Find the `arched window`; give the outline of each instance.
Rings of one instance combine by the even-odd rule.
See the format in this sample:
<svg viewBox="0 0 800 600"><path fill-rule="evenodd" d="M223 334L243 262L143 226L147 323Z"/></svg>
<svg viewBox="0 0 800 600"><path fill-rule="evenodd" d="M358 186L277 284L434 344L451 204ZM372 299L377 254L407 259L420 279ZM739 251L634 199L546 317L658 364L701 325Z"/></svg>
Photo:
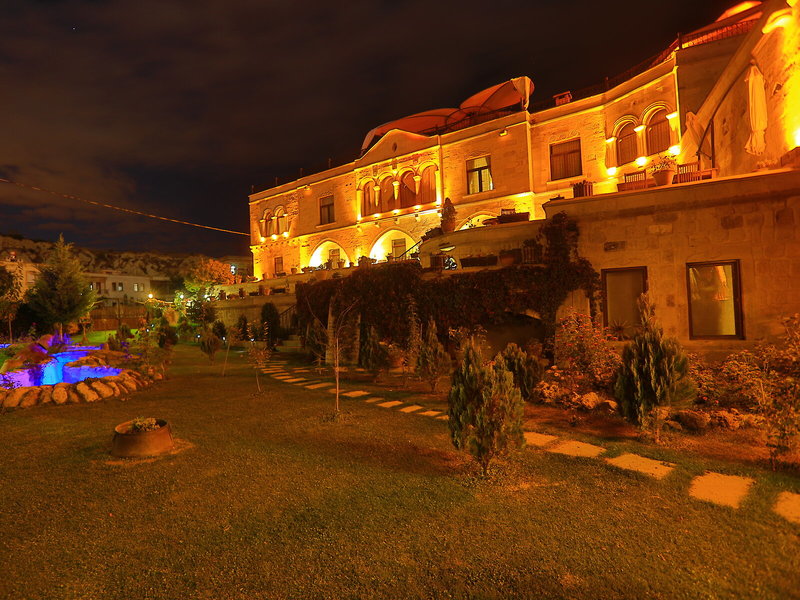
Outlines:
<svg viewBox="0 0 800 600"><path fill-rule="evenodd" d="M413 173L407 172L401 177L399 192L399 204L401 208L413 207L418 204L416 192L416 183L414 180Z"/></svg>
<svg viewBox="0 0 800 600"><path fill-rule="evenodd" d="M361 214L363 218L376 212L375 201L374 183L370 181L364 184L362 191L362 197Z"/></svg>
<svg viewBox="0 0 800 600"><path fill-rule="evenodd" d="M281 206L275 210L274 221L274 227L272 233L273 234L279 235L287 231L287 216Z"/></svg>
<svg viewBox="0 0 800 600"><path fill-rule="evenodd" d="M271 211L265 211L262 220L262 234L264 237L268 237L272 235L274 226L273 221L273 216Z"/></svg>
<svg viewBox="0 0 800 600"><path fill-rule="evenodd" d="M380 189L380 198L377 212L382 213L389 212L395 208L396 204L394 196L394 189L393 182L395 180L391 177L387 177L381 182Z"/></svg>
<svg viewBox="0 0 800 600"><path fill-rule="evenodd" d="M417 203L421 205L431 204L435 202L436 198L435 179L435 167L431 165L422 170Z"/></svg>
<svg viewBox="0 0 800 600"><path fill-rule="evenodd" d="M638 157L638 150L637 135L633 123L628 123L619 130L617 137L617 161L620 166L633 161Z"/></svg>
<svg viewBox="0 0 800 600"><path fill-rule="evenodd" d="M646 130L646 135L647 153L650 155L665 151L670 147L670 128L666 110L659 110L652 116L647 125Z"/></svg>

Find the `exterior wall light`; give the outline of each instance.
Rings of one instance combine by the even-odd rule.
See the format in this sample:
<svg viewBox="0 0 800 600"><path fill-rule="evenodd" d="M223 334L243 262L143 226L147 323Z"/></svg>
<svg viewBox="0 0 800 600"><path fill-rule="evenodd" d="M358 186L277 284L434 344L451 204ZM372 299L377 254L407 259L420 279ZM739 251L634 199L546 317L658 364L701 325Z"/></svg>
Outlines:
<svg viewBox="0 0 800 600"><path fill-rule="evenodd" d="M399 209L394 209L392 212L392 214L396 215L400 213Z"/></svg>
<svg viewBox="0 0 800 600"><path fill-rule="evenodd" d="M608 176L612 177L616 175L617 171L617 167L609 167L607 170L607 172Z"/></svg>
<svg viewBox="0 0 800 600"><path fill-rule="evenodd" d="M638 133L644 130L645 128L645 126L643 125L639 125L634 128L634 131Z"/></svg>
<svg viewBox="0 0 800 600"><path fill-rule="evenodd" d="M646 165L648 161L647 157L641 156L637 158L636 157L635 163L640 167L642 167Z"/></svg>
<svg viewBox="0 0 800 600"><path fill-rule="evenodd" d="M791 9L788 8L776 11L768 18L767 22L762 29L762 34L767 34L776 29L785 27L791 23L792 19Z"/></svg>
<svg viewBox="0 0 800 600"><path fill-rule="evenodd" d="M271 238L273 241L277 240L278 237L277 234L273 234L272 233Z"/></svg>
<svg viewBox="0 0 800 600"><path fill-rule="evenodd" d="M375 219L379 219L381 216L381 214L380 213L377 213L373 214L373 216Z"/></svg>
<svg viewBox="0 0 800 600"><path fill-rule="evenodd" d="M681 152L681 148L679 144L677 144L669 147L668 152L674 156L678 156Z"/></svg>
<svg viewBox="0 0 800 600"><path fill-rule="evenodd" d="M416 211L419 211L421 209L421 205L416 205L412 208Z"/></svg>
<svg viewBox="0 0 800 600"><path fill-rule="evenodd" d="M508 133L507 129L504 128L501 132L500 130L499 136L502 137L508 135Z"/></svg>
<svg viewBox="0 0 800 600"><path fill-rule="evenodd" d="M439 246L439 250L442 252L447 252L452 251L455 247L455 245L451 243L444 243Z"/></svg>
<svg viewBox="0 0 800 600"><path fill-rule="evenodd" d="M264 244L263 243L267 240L266 239L264 236L260 236L259 239L260 243Z"/></svg>
<svg viewBox="0 0 800 600"><path fill-rule="evenodd" d="M153 299L153 294L151 293L148 294L148 299Z"/></svg>
<svg viewBox="0 0 800 600"><path fill-rule="evenodd" d="M676 111L673 112L667 115L667 119L671 119L669 120L676 119L678 116L678 112Z"/></svg>
<svg viewBox="0 0 800 600"><path fill-rule="evenodd" d="M282 232L284 233L282 234L284 238L288 238L289 237L289 233L287 230L286 232Z"/></svg>
<svg viewBox="0 0 800 600"><path fill-rule="evenodd" d="M611 137L606 139L605 142L608 144L610 144L616 141L617 138L614 136Z"/></svg>

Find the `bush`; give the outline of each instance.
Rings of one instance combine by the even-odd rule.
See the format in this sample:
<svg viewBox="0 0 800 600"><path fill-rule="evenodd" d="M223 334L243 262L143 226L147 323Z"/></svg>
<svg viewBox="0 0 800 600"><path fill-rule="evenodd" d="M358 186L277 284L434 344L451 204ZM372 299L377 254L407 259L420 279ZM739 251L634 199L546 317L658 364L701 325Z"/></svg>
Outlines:
<svg viewBox="0 0 800 600"><path fill-rule="evenodd" d="M632 422L646 428L652 429L657 437L660 429L661 412L655 407L667 407L693 399L696 394L694 385L688 375L688 360L677 340L665 337L662 329L655 317L655 310L645 295L640 298L639 307L642 324L641 329L623 351L622 362L617 376L614 391L624 416Z"/></svg>
<svg viewBox="0 0 800 600"><path fill-rule="evenodd" d="M268 326L269 335L267 341L274 345L279 337L282 337L283 333L280 326L280 318L278 310L272 302L266 302L261 309L261 323Z"/></svg>
<svg viewBox="0 0 800 600"><path fill-rule="evenodd" d="M368 327L366 333L363 337L359 354L359 361L361 366L372 374L376 381L381 372L387 369L389 365L389 357L386 346L380 343L376 330L372 327Z"/></svg>
<svg viewBox="0 0 800 600"><path fill-rule="evenodd" d="M200 348L202 352L208 356L211 363L213 364L215 354L222 346L222 340L206 327L200 337Z"/></svg>
<svg viewBox="0 0 800 600"><path fill-rule="evenodd" d="M159 328L157 334L157 343L159 348L166 349L170 348L178 343L178 335L176 329L167 323L162 323Z"/></svg>
<svg viewBox="0 0 800 600"><path fill-rule="evenodd" d="M431 386L431 391L436 392L440 377L444 376L450 373L451 362L450 357L438 339L437 330L434 320L430 320L421 344L419 354L417 365L417 373L420 378L428 382Z"/></svg>
<svg viewBox="0 0 800 600"><path fill-rule="evenodd" d="M235 326L238 331L238 335L240 339L245 340L250 340L250 329L249 324L245 315L241 314L238 318Z"/></svg>
<svg viewBox="0 0 800 600"><path fill-rule="evenodd" d="M218 338L223 339L227 338L227 329L225 325L221 320L218 320L213 323L211 330Z"/></svg>
<svg viewBox="0 0 800 600"><path fill-rule="evenodd" d="M510 343L499 356L503 361L507 369L512 373L514 384L520 391L522 397L525 401L532 402L537 395L536 388L542 378L543 369L537 355L523 351L520 347L513 343Z"/></svg>
<svg viewBox="0 0 800 600"><path fill-rule="evenodd" d="M186 317L181 317L178 323L177 328L177 334L180 340L184 342L188 342L193 340L195 335L195 328L191 325Z"/></svg>
<svg viewBox="0 0 800 600"><path fill-rule="evenodd" d="M774 470L778 458L797 447L800 436L800 382L792 378L784 378L772 393L762 393L759 398L759 408L765 420L767 432L767 445L769 449L772 467Z"/></svg>
<svg viewBox="0 0 800 600"><path fill-rule="evenodd" d="M483 475L487 475L490 464L495 457L525 446L522 426L523 414L523 402L519 391L514 385L513 376L505 365L505 361L499 354L493 363L483 366L479 350L472 342L465 347L463 360L454 373L448 401L449 428L454 446L459 449L465 449L474 457L481 467Z"/></svg>
<svg viewBox="0 0 800 600"><path fill-rule="evenodd" d="M555 339L555 364L559 366L567 377L573 380L575 393L585 393L591 391L612 391L615 376L620 364L620 358L608 341L601 328L596 325L590 316L576 312L572 312L558 323Z"/></svg>

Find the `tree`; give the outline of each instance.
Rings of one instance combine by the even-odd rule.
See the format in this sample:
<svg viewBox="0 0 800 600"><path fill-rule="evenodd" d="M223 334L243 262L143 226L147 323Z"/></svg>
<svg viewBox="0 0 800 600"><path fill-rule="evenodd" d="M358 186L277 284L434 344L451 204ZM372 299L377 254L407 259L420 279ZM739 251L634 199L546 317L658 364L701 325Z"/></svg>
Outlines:
<svg viewBox="0 0 800 600"><path fill-rule="evenodd" d="M63 325L77 320L89 312L94 305L96 297L81 273L81 265L73 255L71 245L64 242L63 236L59 236L52 253L41 269L33 287L28 294L27 302L40 321L48 326L57 325L63 337Z"/></svg>
<svg viewBox="0 0 800 600"><path fill-rule="evenodd" d="M512 373L514 384L520 391L522 398L526 401L533 401L536 387L542 377L543 371L542 365L539 361L537 356L529 352L525 352L514 343L510 343L498 356L502 358L507 369Z"/></svg>
<svg viewBox="0 0 800 600"><path fill-rule="evenodd" d="M266 340L270 346L274 346L280 333L280 315L275 305L270 302L266 302L261 309L261 324L267 324L268 328L268 339Z"/></svg>
<svg viewBox="0 0 800 600"><path fill-rule="evenodd" d="M488 474L490 463L494 458L525 446L522 425L524 406L519 389L515 387L512 373L506 368L504 359L498 354L492 363L484 366L479 349L471 340L465 348L464 359L453 375L453 381L448 400L449 427L453 443L456 448L468 451L480 465L484 476Z"/></svg>
<svg viewBox="0 0 800 600"><path fill-rule="evenodd" d="M198 299L211 294L215 285L233 284L235 279L229 265L212 258L199 256L192 257L185 262L183 268L184 284L187 290L196 295Z"/></svg>
<svg viewBox="0 0 800 600"><path fill-rule="evenodd" d="M381 372L389 367L389 358L386 348L381 344L375 328L370 326L367 330L361 344L359 355L359 361L362 367L371 373L376 381L379 377Z"/></svg>
<svg viewBox="0 0 800 600"><path fill-rule="evenodd" d="M432 393L437 390L439 378L450 373L450 357L441 343L438 338L436 325L434 321L430 320L420 347L417 365L417 372L420 377L430 383Z"/></svg>
<svg viewBox="0 0 800 600"><path fill-rule="evenodd" d="M201 335L200 342L200 348L202 352L208 356L211 363L214 364L214 357L216 353L222 346L222 340L218 337L207 327L205 327Z"/></svg>
<svg viewBox="0 0 800 600"><path fill-rule="evenodd" d="M422 342L421 325L418 317L416 301L412 295L408 295L407 300L407 310L408 328L405 346L404 365L403 371L404 377L404 384L409 372L415 372L417 368Z"/></svg>
<svg viewBox="0 0 800 600"><path fill-rule="evenodd" d="M9 342L13 343L12 323L17 313L21 300L21 276L19 272L12 272L3 267L0 267L0 319L7 321L8 329Z"/></svg>
<svg viewBox="0 0 800 600"><path fill-rule="evenodd" d="M623 350L622 361L614 387L615 396L620 403L623 415L634 424L653 429L657 440L660 428L661 414L655 407L667 407L695 398L695 385L689 377L688 359L678 341L664 336L663 330L655 317L655 308L644 293L638 303L641 321L641 329Z"/></svg>

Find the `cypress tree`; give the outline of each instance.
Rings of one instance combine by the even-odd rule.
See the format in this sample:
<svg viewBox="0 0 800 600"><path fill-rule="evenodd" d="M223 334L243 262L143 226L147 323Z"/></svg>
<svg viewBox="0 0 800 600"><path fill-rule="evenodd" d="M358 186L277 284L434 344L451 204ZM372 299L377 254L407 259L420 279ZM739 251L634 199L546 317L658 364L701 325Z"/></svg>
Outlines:
<svg viewBox="0 0 800 600"><path fill-rule="evenodd" d="M429 320L427 328L420 349L417 364L417 372L420 377L430 383L432 392L436 392L438 385L439 378L450 372L450 357L438 339L437 330L434 320Z"/></svg>

